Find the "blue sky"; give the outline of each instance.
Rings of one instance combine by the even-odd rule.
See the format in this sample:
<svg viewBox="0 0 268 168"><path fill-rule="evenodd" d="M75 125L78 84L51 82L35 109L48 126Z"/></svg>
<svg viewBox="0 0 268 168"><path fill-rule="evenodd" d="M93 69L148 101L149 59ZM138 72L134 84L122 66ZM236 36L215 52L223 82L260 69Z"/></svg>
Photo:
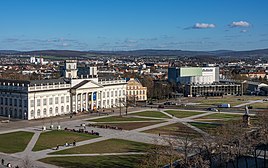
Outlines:
<svg viewBox="0 0 268 168"><path fill-rule="evenodd" d="M217 50L221 49L238 50L246 50L268 48L268 0L0 0L0 50L6 49L19 50L59 49L76 50L124 50L147 49L168 49L191 50Z"/></svg>

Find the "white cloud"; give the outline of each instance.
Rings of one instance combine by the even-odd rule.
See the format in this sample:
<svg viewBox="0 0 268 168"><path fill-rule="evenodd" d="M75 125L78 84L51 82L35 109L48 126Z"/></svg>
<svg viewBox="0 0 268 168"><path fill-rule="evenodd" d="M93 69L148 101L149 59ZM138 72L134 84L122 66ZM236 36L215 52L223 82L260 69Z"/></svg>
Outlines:
<svg viewBox="0 0 268 168"><path fill-rule="evenodd" d="M214 28L216 27L215 24L201 23L197 23L191 28L197 29L201 29Z"/></svg>
<svg viewBox="0 0 268 168"><path fill-rule="evenodd" d="M251 24L245 21L239 21L237 22L232 22L230 25L230 27L249 27L250 25Z"/></svg>

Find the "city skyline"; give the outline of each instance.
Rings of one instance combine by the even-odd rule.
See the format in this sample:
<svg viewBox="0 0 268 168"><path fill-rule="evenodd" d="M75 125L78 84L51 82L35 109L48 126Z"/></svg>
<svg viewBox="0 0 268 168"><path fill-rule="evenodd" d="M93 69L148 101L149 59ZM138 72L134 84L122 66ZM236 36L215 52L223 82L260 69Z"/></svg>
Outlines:
<svg viewBox="0 0 268 168"><path fill-rule="evenodd" d="M261 0L255 1L229 0L220 2L211 0L203 1L186 0L182 1L168 0L170 1L140 1L142 0L130 1L116 0L112 1L104 0L81 1L69 0L49 0L37 1L29 0L25 1L13 0L2 0L0 4L1 27L0 36L0 50L40 50L49 49L72 50L80 50L84 51L93 50L116 50L161 49L207 51L224 49L233 50L249 50L267 48L268 44L268 22L266 19L268 15L266 11L268 2Z"/></svg>

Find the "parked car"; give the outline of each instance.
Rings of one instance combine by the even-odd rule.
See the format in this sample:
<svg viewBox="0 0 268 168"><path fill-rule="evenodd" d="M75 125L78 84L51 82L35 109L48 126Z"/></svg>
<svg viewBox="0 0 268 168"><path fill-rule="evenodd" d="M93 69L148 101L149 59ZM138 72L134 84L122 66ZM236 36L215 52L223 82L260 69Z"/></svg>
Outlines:
<svg viewBox="0 0 268 168"><path fill-rule="evenodd" d="M219 112L219 110L215 108L209 108L206 110L211 111Z"/></svg>
<svg viewBox="0 0 268 168"><path fill-rule="evenodd" d="M220 108L230 108L232 106L229 104L221 104L217 106Z"/></svg>
<svg viewBox="0 0 268 168"><path fill-rule="evenodd" d="M165 102L164 105L171 105L173 103L171 102Z"/></svg>

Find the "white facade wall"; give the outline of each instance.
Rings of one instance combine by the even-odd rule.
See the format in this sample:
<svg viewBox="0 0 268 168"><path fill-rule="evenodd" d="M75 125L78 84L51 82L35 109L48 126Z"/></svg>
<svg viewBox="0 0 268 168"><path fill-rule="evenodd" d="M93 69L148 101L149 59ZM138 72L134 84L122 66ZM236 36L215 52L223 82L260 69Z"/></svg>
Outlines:
<svg viewBox="0 0 268 168"><path fill-rule="evenodd" d="M200 84L212 84L214 82L219 82L216 80L218 80L216 76L219 76L219 74L218 75L215 73L219 73L216 70L218 67L202 67L202 75L200 76L190 76L180 77L180 83L187 84L193 84L191 83Z"/></svg>
<svg viewBox="0 0 268 168"><path fill-rule="evenodd" d="M104 87L100 93L101 93L99 98L98 96L98 100L100 103L100 107L103 108L110 108L115 107L124 106L126 102L126 85L107 85L109 86L104 86Z"/></svg>
<svg viewBox="0 0 268 168"><path fill-rule="evenodd" d="M63 81L59 80L60 83L51 83L54 82L39 84L42 82L35 82L39 85L32 85L31 81L14 81L13 83L9 83L5 80L0 81L0 115L7 116L14 118L29 119L27 120L42 118L70 113L85 110L91 110L95 108L107 108L125 106L126 104L126 80L110 80L98 81L98 78L71 79L77 77L77 72L76 61L66 61L65 66L65 77L69 78L72 81L63 84ZM92 70L93 75L97 73L97 68L95 66ZM96 99L93 102L93 93L97 92Z"/></svg>
<svg viewBox="0 0 268 168"><path fill-rule="evenodd" d="M77 78L77 62L75 60L72 60L65 62L65 78Z"/></svg>
<svg viewBox="0 0 268 168"><path fill-rule="evenodd" d="M62 90L46 91L29 93L28 96L28 102L29 112L28 119L33 119L42 118L59 115L66 114L70 113L70 94L69 89L64 89L66 90ZM63 102L62 100L63 97Z"/></svg>
<svg viewBox="0 0 268 168"><path fill-rule="evenodd" d="M208 83L212 83L216 81L217 80L216 77L216 68L218 67L203 67L202 70L202 75L205 79L204 78L204 82Z"/></svg>

